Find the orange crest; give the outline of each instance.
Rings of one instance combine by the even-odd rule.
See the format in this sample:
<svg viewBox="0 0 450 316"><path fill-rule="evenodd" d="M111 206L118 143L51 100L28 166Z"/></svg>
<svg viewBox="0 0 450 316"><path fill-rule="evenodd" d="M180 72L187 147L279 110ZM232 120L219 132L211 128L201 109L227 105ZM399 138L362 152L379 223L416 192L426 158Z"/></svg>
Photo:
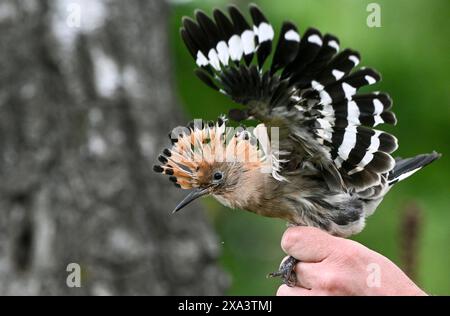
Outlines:
<svg viewBox="0 0 450 316"><path fill-rule="evenodd" d="M163 164L160 166L154 166L154 171L165 174L170 176L170 180L178 187L185 189L189 189L199 187L202 183L204 177L215 164L220 163L243 163L252 168L259 168L267 162L265 152L260 146L257 138L253 132L253 128L240 127L236 128L230 127L226 127L226 119L223 115L215 122L205 122L201 120L196 120L186 127L178 127L169 135L173 143L171 149L165 149L158 159Z"/></svg>

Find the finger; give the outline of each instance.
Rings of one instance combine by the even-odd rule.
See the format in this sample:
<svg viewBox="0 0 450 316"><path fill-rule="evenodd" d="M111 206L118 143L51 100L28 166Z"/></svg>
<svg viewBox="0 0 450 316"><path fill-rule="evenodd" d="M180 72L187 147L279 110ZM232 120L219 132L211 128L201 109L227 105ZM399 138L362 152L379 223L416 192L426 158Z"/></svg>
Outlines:
<svg viewBox="0 0 450 316"><path fill-rule="evenodd" d="M335 237L317 228L301 226L294 227L291 227L286 230L282 238L281 245L282 249L288 254L303 262L320 262L333 252L338 247L342 240L341 238Z"/></svg>
<svg viewBox="0 0 450 316"><path fill-rule="evenodd" d="M315 263L305 262L299 262L295 265L295 271L297 280L297 284L302 287L308 289L315 289L317 286L319 278L319 264Z"/></svg>
<svg viewBox="0 0 450 316"><path fill-rule="evenodd" d="M278 289L276 295L279 296L310 296L314 295L312 291L301 287L295 286L297 287L290 287L286 285L282 284Z"/></svg>

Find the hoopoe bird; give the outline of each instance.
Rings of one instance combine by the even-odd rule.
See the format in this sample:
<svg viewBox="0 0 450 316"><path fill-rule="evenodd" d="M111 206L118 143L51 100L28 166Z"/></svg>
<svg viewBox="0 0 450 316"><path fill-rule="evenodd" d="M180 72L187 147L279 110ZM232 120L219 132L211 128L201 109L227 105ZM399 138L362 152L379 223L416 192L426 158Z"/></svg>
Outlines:
<svg viewBox="0 0 450 316"><path fill-rule="evenodd" d="M265 216L285 219L291 225L305 225L317 227L334 235L345 237L358 233L363 229L366 217L372 214L393 185L440 157L436 152L405 159L390 156L398 147L396 137L374 128L382 123L396 125L396 117L391 111L392 101L388 94L376 92L357 94L358 89L382 80L380 74L370 68L355 69L360 62L360 53L350 49L339 50L339 38L329 34L322 35L316 28L308 28L301 36L296 26L289 22L283 22L270 65L267 61L272 52L275 30L258 7L250 4L251 24L235 6L228 6L228 15L217 8L210 19L203 11L196 11L194 19L183 17L180 35L198 67L194 72L206 85L229 97L242 107L229 111L228 117L237 122L253 119L261 123L254 128L242 126L233 130L226 127L227 117L222 116L215 122L199 121L171 132L172 145L159 156L160 165L154 166L154 171L168 175L178 188L193 190L173 211L178 211L199 197L210 195L226 206L245 210ZM291 257L282 263L279 271L270 275L280 276L287 285L294 286L296 281L293 269L297 261Z"/></svg>

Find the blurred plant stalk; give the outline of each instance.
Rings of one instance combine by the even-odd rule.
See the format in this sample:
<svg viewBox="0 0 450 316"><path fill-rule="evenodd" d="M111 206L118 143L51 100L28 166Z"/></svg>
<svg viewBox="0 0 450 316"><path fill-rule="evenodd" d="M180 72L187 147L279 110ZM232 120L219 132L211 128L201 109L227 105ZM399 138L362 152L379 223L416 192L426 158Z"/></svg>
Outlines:
<svg viewBox="0 0 450 316"><path fill-rule="evenodd" d="M402 211L400 231L401 261L402 259L403 269L408 276L415 281L417 281L417 273L419 269L419 244L423 227L423 211L415 201L409 201Z"/></svg>

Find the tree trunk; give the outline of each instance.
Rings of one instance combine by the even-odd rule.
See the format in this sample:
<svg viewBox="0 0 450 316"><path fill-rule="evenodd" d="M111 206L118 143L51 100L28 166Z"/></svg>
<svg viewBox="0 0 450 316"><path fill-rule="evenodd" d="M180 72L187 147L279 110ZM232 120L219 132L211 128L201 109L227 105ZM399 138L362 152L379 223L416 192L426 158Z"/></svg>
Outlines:
<svg viewBox="0 0 450 316"><path fill-rule="evenodd" d="M227 278L217 265L218 248L215 236L198 205L172 216L170 212L183 193L170 185L166 179L153 173L152 167L158 152L168 144L168 129L185 122L174 95L168 39L168 7L164 0L58 1L3 0L0 7L0 295L42 295L51 294L74 295L195 295L222 294L227 285ZM81 266L80 288L71 279L77 271L67 267L71 262Z"/></svg>

